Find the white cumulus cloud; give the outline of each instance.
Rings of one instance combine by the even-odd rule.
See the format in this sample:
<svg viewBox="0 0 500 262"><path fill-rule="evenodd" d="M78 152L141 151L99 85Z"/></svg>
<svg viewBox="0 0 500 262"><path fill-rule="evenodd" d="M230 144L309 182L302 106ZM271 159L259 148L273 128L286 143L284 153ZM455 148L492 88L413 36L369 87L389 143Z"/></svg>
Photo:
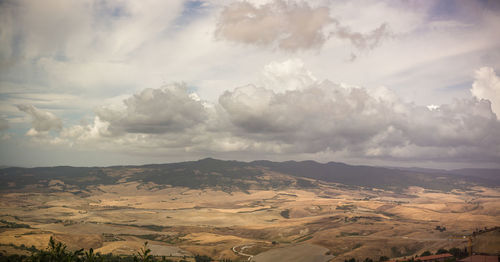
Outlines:
<svg viewBox="0 0 500 262"><path fill-rule="evenodd" d="M199 98L189 93L186 86L181 84L172 84L159 89L146 89L123 101L124 108L120 109L115 109L107 107L103 107L97 110L97 116L103 121L109 122L109 130L113 133L157 133L178 132L202 123L205 121L206 115L205 109L202 102Z"/></svg>
<svg viewBox="0 0 500 262"><path fill-rule="evenodd" d="M489 100L473 97L431 107L406 102L387 87L367 88L335 83L329 80L318 81L303 65L300 59L269 63L264 69L261 83L253 83L224 92L214 104L204 101L182 84L172 84L156 89L145 89L123 100L122 104L105 105L97 110L93 123L76 125L64 128L52 143L65 144L79 148L97 148L155 155L202 156L208 154L216 156L278 156L289 159L301 155L315 156L322 155L349 158L395 161L496 162L500 161L500 123L493 112ZM19 106L22 110L34 116L33 127L38 132L60 128L60 120L53 115L29 106Z"/></svg>
<svg viewBox="0 0 500 262"><path fill-rule="evenodd" d="M275 91L279 91L292 90L298 89L309 86L317 81L316 77L308 70L305 67L303 62L299 59L290 59L283 62L272 62L265 66L263 72L263 85Z"/></svg>
<svg viewBox="0 0 500 262"><path fill-rule="evenodd" d="M459 100L431 108L401 101L391 90L385 88L367 89L354 86L341 85L328 81L313 83L303 88L279 92L265 86L249 85L225 92L219 99L219 103L225 111L231 124L235 127L233 135L261 143L275 144L280 146L280 152L296 153L343 152L357 156L402 159L446 159L450 160L468 158L476 160L500 158L500 125L490 107L489 101L472 98Z"/></svg>
<svg viewBox="0 0 500 262"><path fill-rule="evenodd" d="M500 79L492 68L488 67L483 67L475 72L475 80L472 86L471 93L479 99L485 99L490 101L492 109L500 120Z"/></svg>

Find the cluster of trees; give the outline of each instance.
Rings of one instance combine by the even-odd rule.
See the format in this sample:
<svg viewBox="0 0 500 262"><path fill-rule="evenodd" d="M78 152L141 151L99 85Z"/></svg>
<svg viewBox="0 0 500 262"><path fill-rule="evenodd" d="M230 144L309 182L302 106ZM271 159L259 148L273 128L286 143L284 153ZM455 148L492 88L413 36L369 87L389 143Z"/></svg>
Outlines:
<svg viewBox="0 0 500 262"><path fill-rule="evenodd" d="M345 262L384 262L389 260L390 258L386 256L380 256L378 260L376 259L368 258L368 257L363 260L358 260L354 258L346 259L345 258Z"/></svg>
<svg viewBox="0 0 500 262"><path fill-rule="evenodd" d="M449 250L441 248L442 249L437 250L436 255L449 253L450 254L454 256L454 258L459 259L460 259L464 258L468 256L468 252L466 247L462 249L454 247L454 248L449 249ZM433 255L433 253L429 251L425 251L419 256L426 256Z"/></svg>
<svg viewBox="0 0 500 262"><path fill-rule="evenodd" d="M438 225L439 226L436 226L435 230L437 230L441 232L446 231L446 227L442 226L444 227L442 227Z"/></svg>
<svg viewBox="0 0 500 262"><path fill-rule="evenodd" d="M70 251L64 243L57 241L51 237L47 248L43 250L32 250L32 254L28 256L15 254L13 255L5 256L0 253L0 262L157 262L161 261L168 262L174 262L166 257L156 257L151 254L151 251L148 247L148 242L145 242L142 248L132 256L121 256L110 254L105 254L95 253L93 249L86 250L82 249L75 251ZM196 255L194 258L196 262L207 262L214 261L212 258L202 255ZM228 258L221 262L232 262ZM177 262L189 262L183 259Z"/></svg>
<svg viewBox="0 0 500 262"><path fill-rule="evenodd" d="M30 228L30 226L26 224L22 224L13 222L11 222L4 220L0 220L0 227L1 228Z"/></svg>
<svg viewBox="0 0 500 262"><path fill-rule="evenodd" d="M454 258L449 261L453 261L464 258L468 256L467 248L462 249L458 248L455 247L448 250L446 249L440 249L435 253L436 255L448 253L452 255L453 255ZM354 258L346 259L345 258L345 262L381 262L388 261L389 257L385 256L381 256L378 260L369 258L365 258L364 260L358 260ZM401 262L405 261L410 262L414 262L418 256L419 257L428 256L433 255L433 253L429 251L424 251L422 254L409 258L406 260L401 260Z"/></svg>

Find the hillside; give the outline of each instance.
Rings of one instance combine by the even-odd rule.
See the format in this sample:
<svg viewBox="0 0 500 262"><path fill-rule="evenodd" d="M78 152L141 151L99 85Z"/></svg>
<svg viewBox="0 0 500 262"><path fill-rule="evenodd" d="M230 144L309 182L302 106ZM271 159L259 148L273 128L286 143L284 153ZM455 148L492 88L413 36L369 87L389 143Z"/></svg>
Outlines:
<svg viewBox="0 0 500 262"><path fill-rule="evenodd" d="M0 190L18 190L28 186L32 188L45 188L59 181L64 188L74 188L85 189L89 186L102 185L109 185L122 182L132 182L153 183L160 186L179 186L191 188L217 188L224 191L241 190L247 190L257 186L263 188L274 188L285 187L293 185L297 187L315 187L314 181L337 183L352 186L387 189L400 191L410 186L417 186L429 189L440 190L462 189L476 185L487 186L500 186L500 169L464 169L448 171L444 170L418 170L363 166L355 166L342 163L329 162L324 164L313 161L289 161L283 162L261 161L246 162L232 161L225 161L208 158L202 160L168 164L162 164L135 166L93 167L73 167L65 166L53 167L23 168L15 167L0 169ZM276 174L294 177L296 179L284 179ZM262 178L266 173L266 179Z"/></svg>
<svg viewBox="0 0 500 262"><path fill-rule="evenodd" d="M176 261L199 254L219 259L268 261L293 256L305 262L314 257L318 261L342 261L353 257L359 260L367 258L377 259L383 256L393 258L416 255L428 250L435 252L441 248L464 247L468 244L466 236L478 228L498 226L500 195L496 170L470 169L455 170L405 169L350 165L332 162L323 164L312 161L292 161L282 162L260 161L246 162L217 160L208 158L196 161L138 166L11 168L0 169L0 254L28 254L28 249L45 247L51 237L68 244L68 249L91 248L104 254L130 255L146 241L150 241L152 253ZM482 249L493 250L497 242L496 236L488 236L477 243Z"/></svg>

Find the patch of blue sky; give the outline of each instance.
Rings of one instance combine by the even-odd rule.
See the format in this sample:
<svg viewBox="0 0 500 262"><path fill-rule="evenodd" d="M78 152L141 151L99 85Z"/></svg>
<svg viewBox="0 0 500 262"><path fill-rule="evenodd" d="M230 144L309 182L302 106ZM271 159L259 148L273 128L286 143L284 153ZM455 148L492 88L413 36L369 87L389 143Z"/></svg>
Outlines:
<svg viewBox="0 0 500 262"><path fill-rule="evenodd" d="M90 124L92 123L95 116L95 114L94 113L90 113L86 111L80 110L54 110L53 113L62 119L63 123L63 127L68 127L76 125L85 125Z"/></svg>
<svg viewBox="0 0 500 262"><path fill-rule="evenodd" d="M11 42L11 59L20 59L24 54L23 50L25 38L19 33L18 33L14 35Z"/></svg>
<svg viewBox="0 0 500 262"><path fill-rule="evenodd" d="M201 16L203 16L204 12L208 7L207 3L204 1L195 0L185 1L183 8L183 11L179 17L174 21L174 27L178 28L187 25Z"/></svg>
<svg viewBox="0 0 500 262"><path fill-rule="evenodd" d="M470 91L471 87L472 87L473 81L466 81L462 82L456 83L441 87L435 89L437 95L441 95L448 98L446 103L450 103L454 100L459 99L468 99L472 98L472 95Z"/></svg>
<svg viewBox="0 0 500 262"><path fill-rule="evenodd" d="M199 88L197 86L191 85L187 85L187 89L188 93L193 93L197 92Z"/></svg>
<svg viewBox="0 0 500 262"><path fill-rule="evenodd" d="M455 16L458 10L458 4L456 0L439 0L441 1L436 1L435 4L432 9L431 9L429 14L430 20L438 20L449 19Z"/></svg>
<svg viewBox="0 0 500 262"><path fill-rule="evenodd" d="M130 15L129 13L123 4L117 4L116 2L112 2L104 0L99 2L95 5L95 9L94 9L99 16L104 17L109 16L113 18L125 17Z"/></svg>
<svg viewBox="0 0 500 262"><path fill-rule="evenodd" d="M6 119L9 121L9 128L0 132L0 138L5 134L9 134L11 138L23 138L25 135L32 127L31 123L18 123L14 122L9 118Z"/></svg>
<svg viewBox="0 0 500 262"><path fill-rule="evenodd" d="M500 1L496 0L478 0L479 3L485 8L489 10L496 10L496 11L500 10Z"/></svg>
<svg viewBox="0 0 500 262"><path fill-rule="evenodd" d="M131 15L129 11L124 3L108 1L104 0L98 2L94 5L92 10L93 14L93 19L92 26L96 28L96 29L107 30L111 29L114 20L118 20L129 17Z"/></svg>
<svg viewBox="0 0 500 262"><path fill-rule="evenodd" d="M471 89L473 82L474 81L464 81L466 82L462 82L446 86L440 88L437 90L444 92L457 91L461 91Z"/></svg>
<svg viewBox="0 0 500 262"><path fill-rule="evenodd" d="M446 0L440 0L434 2L433 8L429 11L429 20L433 21L448 20L463 21L461 22L472 23L479 19L483 16L483 11L487 10L491 12L500 10L500 1L496 0L474 0L468 1Z"/></svg>

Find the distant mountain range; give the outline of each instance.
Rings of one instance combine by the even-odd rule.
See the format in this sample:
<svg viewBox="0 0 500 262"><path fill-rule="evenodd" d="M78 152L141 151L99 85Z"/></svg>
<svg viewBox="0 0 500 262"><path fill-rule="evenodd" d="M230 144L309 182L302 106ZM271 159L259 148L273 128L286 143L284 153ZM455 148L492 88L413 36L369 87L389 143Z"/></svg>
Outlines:
<svg viewBox="0 0 500 262"><path fill-rule="evenodd" d="M67 166L28 168L13 167L0 169L0 190L7 191L28 189L33 190L56 190L73 189L85 190L93 186L129 182L135 182L146 183L160 187L171 186L179 186L193 188L213 188L226 191L241 190L247 190L255 188L279 188L294 187L305 188L316 187L323 183L336 183L353 187L379 188L400 191L410 186L418 186L435 190L450 190L454 188L466 188L476 185L495 187L500 186L500 169L471 169L445 170L410 168L394 168L367 166L357 166L333 162L323 164L313 161L288 161L284 162L260 161L247 162L218 160L210 158L200 160L176 163L134 166L90 167L71 167Z"/></svg>

